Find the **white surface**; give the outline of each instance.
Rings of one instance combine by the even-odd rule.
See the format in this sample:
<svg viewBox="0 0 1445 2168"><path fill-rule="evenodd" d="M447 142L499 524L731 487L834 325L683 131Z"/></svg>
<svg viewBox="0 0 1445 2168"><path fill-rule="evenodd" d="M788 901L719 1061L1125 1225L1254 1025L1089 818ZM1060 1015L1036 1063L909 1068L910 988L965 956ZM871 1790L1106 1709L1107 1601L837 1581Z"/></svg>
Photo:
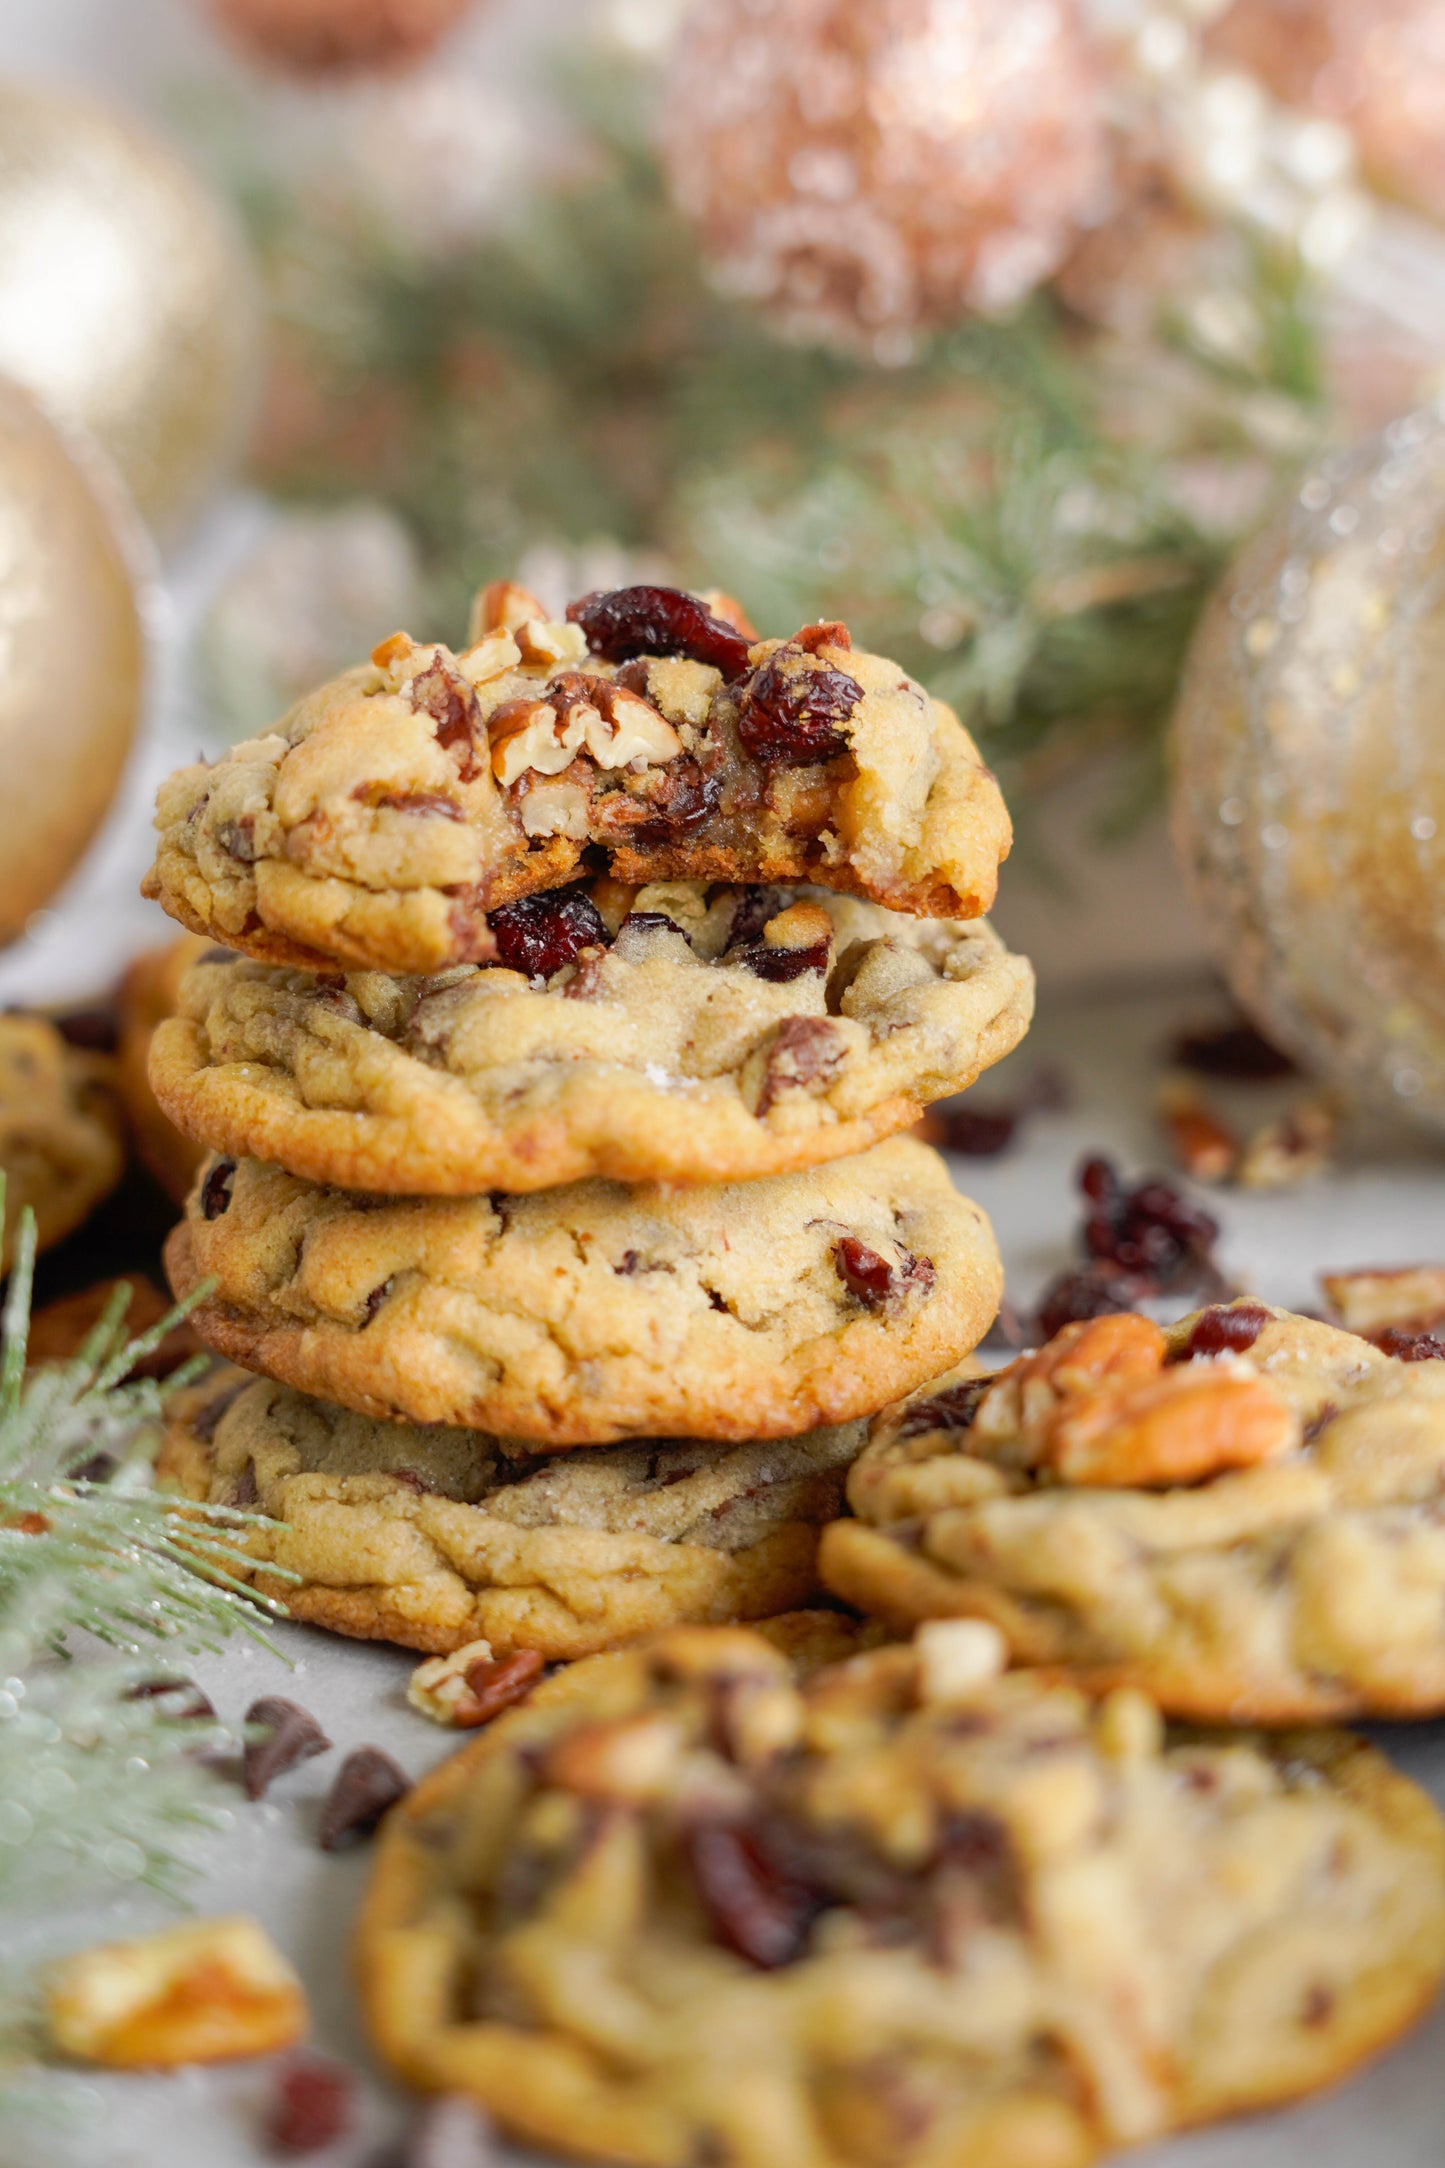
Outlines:
<svg viewBox="0 0 1445 2168"><path fill-rule="evenodd" d="M297 1669L245 1645L196 1669L225 1717L236 1719L260 1692L286 1693L316 1711L338 1751L283 1778L260 1808L236 1800L232 1829L208 1845L197 1902L206 1911L242 1908L257 1912L302 1970L315 2008L317 2045L359 2067L365 2057L348 1980L347 1939L366 1869L365 1851L332 1860L315 1848L315 1814L343 1750L372 1741L418 1775L449 1749L450 1740L404 1706L408 1656L295 1628L278 1633ZM956 1177L986 1204L1000 1233L1013 1297L1024 1303L1065 1259L1075 1212L1070 1173L1082 1150L1104 1146L1135 1170L1156 1156L1147 1109L1159 1045L1175 1019L1199 1015L1201 996L1191 989L1094 1005L1055 1005L1012 1065L1016 1075L1044 1058L1065 1068L1078 1095L1071 1113L1037 1120L1023 1143L995 1162L954 1161ZM1445 1160L1399 1137L1355 1153L1336 1177L1289 1197L1221 1197L1228 1265L1266 1297L1299 1306L1314 1304L1318 1268L1439 1256L1445 1236ZM1200 2134L1135 2157L1139 2168L1354 2168L1437 2168L1445 2154L1445 2009L1403 2046L1350 2085L1304 2109ZM256 2168L268 2158L256 2134L268 2089L264 2065L223 2073L61 2082L98 2111L71 2139L0 2137L2 2168L195 2168ZM320 2168L368 2168L404 2113L395 2095L368 2081L364 2132L320 2159ZM1445 1804L1445 1726L1429 1725L1386 1733L1392 1753ZM67 1919L52 1937L67 1947L135 1928L153 1915L129 1901ZM1006 1089L1007 1071L980 1098Z"/></svg>

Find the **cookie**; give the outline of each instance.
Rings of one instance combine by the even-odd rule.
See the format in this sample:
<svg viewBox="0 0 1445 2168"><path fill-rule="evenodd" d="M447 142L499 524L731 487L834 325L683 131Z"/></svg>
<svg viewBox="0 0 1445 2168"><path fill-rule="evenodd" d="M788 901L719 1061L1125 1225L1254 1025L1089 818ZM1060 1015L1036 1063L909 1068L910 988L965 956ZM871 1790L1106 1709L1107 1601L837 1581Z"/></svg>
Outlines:
<svg viewBox="0 0 1445 2168"><path fill-rule="evenodd" d="M845 1469L863 1442L861 1424L728 1447L689 1441L631 1443L562 1456L535 1456L524 1445L473 1430L378 1421L226 1368L173 1400L159 1474L190 1495L266 1513L275 1522L251 1538L252 1554L299 1577L295 1582L259 1574L260 1590L284 1603L293 1616L346 1634L443 1654L484 1639L498 1658L531 1649L551 1660L590 1655L675 1623L761 1618L806 1604L815 1595L818 1528L840 1510Z"/></svg>
<svg viewBox="0 0 1445 2168"><path fill-rule="evenodd" d="M989 908L1012 833L998 788L957 719L889 660L853 650L844 625L814 625L788 641L754 641L679 590L635 589L587 598L556 624L520 589L500 585L481 596L470 646L460 654L397 634L359 666L309 695L268 734L173 775L158 794L158 852L144 889L184 925L266 962L427 973L492 958L526 969L539 940L535 916L509 907L566 881L590 848L619 880L813 881L921 915L973 918Z"/></svg>
<svg viewBox="0 0 1445 2168"><path fill-rule="evenodd" d="M71 1045L53 1024L37 1015L0 1014L0 1166L5 1176L4 1237L0 1266L9 1270L23 1209L35 1212L39 1250L47 1249L71 1233L116 1186L125 1167L120 1118L114 1087L115 1067L109 1056Z"/></svg>
<svg viewBox="0 0 1445 2168"><path fill-rule="evenodd" d="M416 1787L382 1828L356 1943L364 2019L385 2064L412 2086L472 2096L527 2145L660 2168L723 2160L737 2168L1070 2168L1194 2122L1290 2100L1332 2081L1423 2014L1445 1967L1445 1826L1427 1796L1364 1743L1328 1731L1167 1741L1148 1698L1127 1691L1099 1701L1035 1673L990 1674L998 1637L979 1623L951 1621L796 1683L780 1655L744 1628L691 1628L563 1671Z"/></svg>
<svg viewBox="0 0 1445 2168"><path fill-rule="evenodd" d="M1248 1300L1199 1312L1167 1332L1131 1313L1069 1326L991 1380L955 1371L882 1414L849 1482L853 1514L826 1531L821 1570L833 1591L899 1624L962 1613L994 1621L1019 1662L1068 1667L1089 1685L1138 1684L1172 1712L1206 1721L1297 1722L1348 1714L1418 1716L1445 1713L1445 1360L1401 1361L1336 1328Z"/></svg>
<svg viewBox="0 0 1445 2168"><path fill-rule="evenodd" d="M151 1045L158 1026L176 1013L181 986L191 966L205 956L221 954L203 937L186 933L165 946L137 957L125 972L119 994L118 1086L138 1155L150 1173L179 1205L185 1198L206 1148L182 1132L162 1111L149 1082L148 1067Z"/></svg>
<svg viewBox="0 0 1445 2168"><path fill-rule="evenodd" d="M640 1437L692 1436L744 1440L790 1434L867 1415L979 1341L997 1310L1001 1268L984 1214L954 1190L942 1159L911 1139L895 1139L849 1161L759 1183L686 1189L591 1182L525 1196L395 1200L312 1186L258 1161L208 1160L166 1257L178 1296L214 1274L218 1288L193 1314L198 1333L216 1351L296 1387L377 1417L458 1424L558 1447Z"/></svg>
<svg viewBox="0 0 1445 2168"><path fill-rule="evenodd" d="M577 893L596 905L599 937L540 981L507 969L466 967L431 979L365 974L327 981L242 960L198 963L179 992L179 1014L156 1030L151 1068L155 1095L172 1122L218 1151L267 1159L311 1179L392 1192L527 1191L597 1175L619 1180L738 1181L848 1156L915 1121L925 1103L960 1091L1022 1039L1033 1011L1030 967L1004 949L987 924L913 919L823 891L658 883L634 891L604 879Z"/></svg>

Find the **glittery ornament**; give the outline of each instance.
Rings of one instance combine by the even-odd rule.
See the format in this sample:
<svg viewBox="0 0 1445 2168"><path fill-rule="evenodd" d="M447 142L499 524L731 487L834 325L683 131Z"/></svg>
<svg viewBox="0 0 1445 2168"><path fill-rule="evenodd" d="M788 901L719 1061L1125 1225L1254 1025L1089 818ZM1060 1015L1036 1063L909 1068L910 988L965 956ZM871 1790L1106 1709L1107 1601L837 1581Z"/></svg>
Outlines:
<svg viewBox="0 0 1445 2168"><path fill-rule="evenodd" d="M770 307L797 332L867 341L880 360L905 361L916 329L947 323L969 310L1005 311L1054 271L1078 231L1108 208L1109 164L1096 72L1069 0L746 0L703 0L682 26L663 103L665 157L678 203L695 220L722 285Z"/></svg>
<svg viewBox="0 0 1445 2168"><path fill-rule="evenodd" d="M1381 437L1308 473L1288 511L1254 542L1218 591L1197 631L1173 732L1175 842L1220 964L1240 998L1269 1037L1373 1103L1445 1131L1445 712L1439 692L1445 657L1445 410L1436 408L1391 425Z"/></svg>
<svg viewBox="0 0 1445 2168"><path fill-rule="evenodd" d="M133 576L141 555L117 491L91 472L27 393L0 378L0 795L0 942L10 941L60 884L90 840L115 791L135 730L142 687L143 649Z"/></svg>
<svg viewBox="0 0 1445 2168"><path fill-rule="evenodd" d="M0 369L27 385L59 416L86 429L113 459L145 517L162 529L177 525L226 472L240 448L256 373L257 317L247 262L222 210L167 148L100 106L53 90L10 83L0 89Z"/></svg>
<svg viewBox="0 0 1445 2168"><path fill-rule="evenodd" d="M408 66L428 53L466 11L470 0L209 0L210 10L222 29L250 58L285 72L317 76L364 72Z"/></svg>
<svg viewBox="0 0 1445 2168"><path fill-rule="evenodd" d="M1445 218L1445 0L1236 0L1210 32L1208 45L1218 56L1253 72L1286 102L1343 123L1354 136L1364 168L1379 186Z"/></svg>

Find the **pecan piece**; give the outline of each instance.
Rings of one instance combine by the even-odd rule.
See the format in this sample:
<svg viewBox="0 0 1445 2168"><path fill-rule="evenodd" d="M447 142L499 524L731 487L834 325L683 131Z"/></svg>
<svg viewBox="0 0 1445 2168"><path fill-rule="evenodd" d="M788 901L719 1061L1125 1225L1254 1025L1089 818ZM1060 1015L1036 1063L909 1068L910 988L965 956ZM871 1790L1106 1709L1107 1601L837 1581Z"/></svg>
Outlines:
<svg viewBox="0 0 1445 2168"><path fill-rule="evenodd" d="M473 1728L488 1722L513 1703L526 1698L545 1670L544 1659L536 1651L519 1651L504 1660L493 1660L490 1644L481 1640L465 1645L448 1656L431 1659L416 1668L408 1685L408 1701L435 1721L458 1728Z"/></svg>
<svg viewBox="0 0 1445 2168"><path fill-rule="evenodd" d="M1391 1327L1413 1330L1427 1329L1445 1318L1445 1264L1321 1273L1321 1285L1344 1328L1367 1336Z"/></svg>
<svg viewBox="0 0 1445 2168"><path fill-rule="evenodd" d="M716 1939L760 1969L773 1969L795 1960L803 1951L813 1924L824 1906L822 1894L788 1871L769 1851L762 1830L724 1824L704 1825L690 1832L685 1849L696 1889Z"/></svg>
<svg viewBox="0 0 1445 2168"><path fill-rule="evenodd" d="M242 1915L189 1922L148 1936L82 1951L51 1969L45 1994L49 2034L62 2051L81 2060L113 2067L169 2067L265 2054L293 2045L306 2030L308 2012L300 1982L255 1920Z"/></svg>
<svg viewBox="0 0 1445 2168"><path fill-rule="evenodd" d="M436 743L457 755L460 779L471 782L481 771L477 751L481 736L480 717L475 694L470 684L439 650L429 666L411 679L405 691L414 708L429 715L436 724Z"/></svg>
<svg viewBox="0 0 1445 2168"><path fill-rule="evenodd" d="M1300 1443L1300 1418L1260 1377L1214 1365L1204 1368L1176 1366L1146 1381L1106 1390L1066 1402L1052 1426L1048 1442L1051 1463L1063 1482L1086 1487L1168 1487L1197 1482L1232 1468L1243 1468L1292 1450Z"/></svg>

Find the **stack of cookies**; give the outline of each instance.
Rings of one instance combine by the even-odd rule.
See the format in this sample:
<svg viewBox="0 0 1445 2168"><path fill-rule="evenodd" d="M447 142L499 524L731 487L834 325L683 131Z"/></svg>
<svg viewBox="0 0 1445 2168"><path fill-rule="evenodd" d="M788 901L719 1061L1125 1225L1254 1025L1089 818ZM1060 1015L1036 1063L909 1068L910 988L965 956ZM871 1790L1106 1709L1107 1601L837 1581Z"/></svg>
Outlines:
<svg viewBox="0 0 1445 2168"><path fill-rule="evenodd" d="M557 623L519 587L486 589L462 652L396 635L257 739L174 776L161 791L152 896L207 941L151 1037L150 1078L161 1111L207 1151L167 1257L179 1296L210 1283L194 1322L211 1349L245 1369L211 1377L178 1408L167 1465L194 1492L270 1514L265 1560L297 1577L277 1589L296 1616L441 1654L485 1640L494 1656L579 1657L675 1622L765 1619L810 1599L820 1527L837 1514L867 1418L966 1356L993 1321L1001 1274L988 1223L909 1126L1018 1043L1031 1017L1031 975L984 923L1010 833L999 791L956 719L888 660L857 652L838 623L761 642L728 599L647 586L584 598Z"/></svg>

